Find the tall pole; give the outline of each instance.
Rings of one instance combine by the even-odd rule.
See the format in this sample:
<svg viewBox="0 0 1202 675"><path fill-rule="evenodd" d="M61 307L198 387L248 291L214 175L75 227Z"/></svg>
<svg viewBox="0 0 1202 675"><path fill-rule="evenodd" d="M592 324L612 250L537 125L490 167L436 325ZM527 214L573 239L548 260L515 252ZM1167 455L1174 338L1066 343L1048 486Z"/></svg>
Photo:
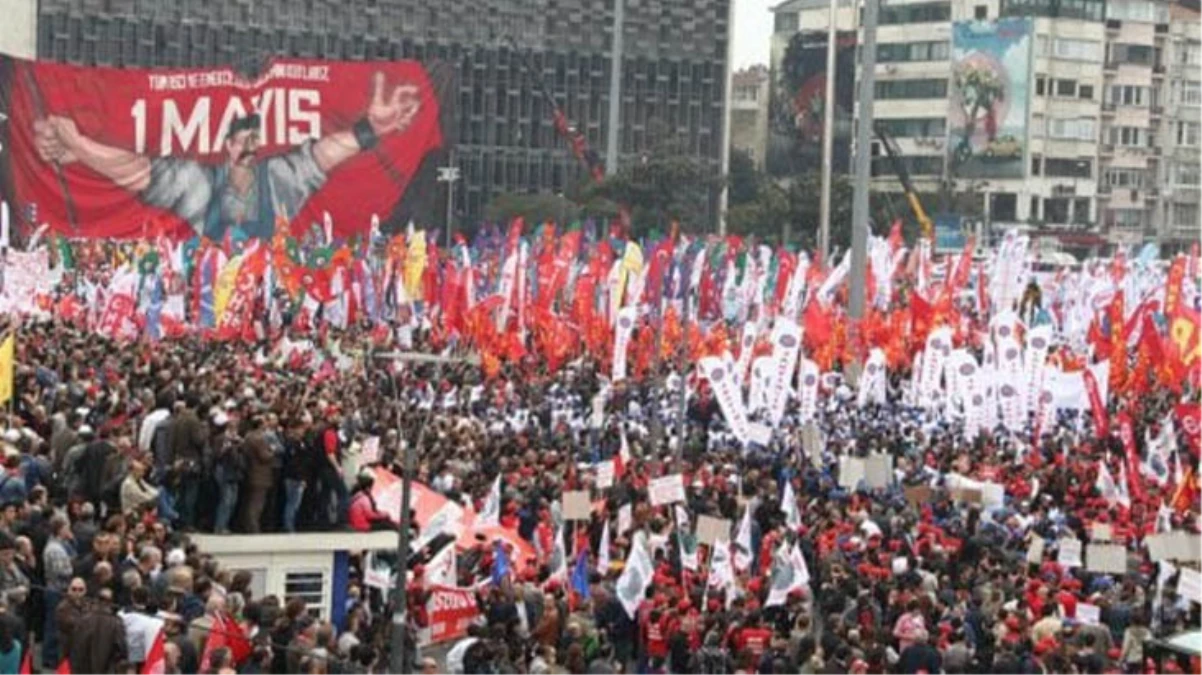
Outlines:
<svg viewBox="0 0 1202 675"><path fill-rule="evenodd" d="M677 471L681 471L683 464L683 451L687 426L686 422L687 410L687 382L686 373L688 365L688 358L690 309L692 292L689 286L690 275L682 273L682 280L686 287L682 309L682 326L683 332L679 363L680 390L679 405L679 415L677 421L677 445L675 456Z"/></svg>
<svg viewBox="0 0 1202 675"><path fill-rule="evenodd" d="M452 230L454 185L460 178L460 170L455 164L453 148L449 153L447 166L438 168L436 181L447 183L445 230L446 228L446 239L444 244L449 250L452 246Z"/></svg>
<svg viewBox="0 0 1202 675"><path fill-rule="evenodd" d="M720 152L720 166L722 181L718 206L718 216L719 234L725 237L727 230L727 209L729 197L729 181L731 130L733 98L733 87L732 66L733 50L734 8L735 0L727 0L727 19L726 52L724 62L723 106L722 115L722 130Z"/></svg>
<svg viewBox="0 0 1202 675"><path fill-rule="evenodd" d="M871 177L871 143L875 81L876 45L876 34L880 0L865 0L863 8L861 60L858 105L858 119L856 131L855 179L852 210L852 242L850 279L850 316L853 321L853 338L855 322L863 316L865 308L865 278L869 209L869 196Z"/></svg>
<svg viewBox="0 0 1202 675"><path fill-rule="evenodd" d="M623 47L624 19L624 0L614 0L611 57L606 164L605 171L607 175L613 175L617 172L620 134L620 107Z"/></svg>
<svg viewBox="0 0 1202 675"><path fill-rule="evenodd" d="M828 14L826 73L824 104L822 163L820 203L820 221L818 247L819 254L824 262L828 259L830 242L830 226L833 159L834 115L835 107L836 51L836 38L837 0L830 0Z"/></svg>

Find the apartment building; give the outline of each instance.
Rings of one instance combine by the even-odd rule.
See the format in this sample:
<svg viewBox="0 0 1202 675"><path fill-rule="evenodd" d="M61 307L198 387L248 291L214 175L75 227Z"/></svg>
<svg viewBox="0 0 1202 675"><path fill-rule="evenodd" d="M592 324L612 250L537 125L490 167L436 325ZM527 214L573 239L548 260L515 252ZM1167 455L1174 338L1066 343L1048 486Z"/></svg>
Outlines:
<svg viewBox="0 0 1202 675"><path fill-rule="evenodd" d="M1202 235L1199 211L1199 17L1196 9L1158 0L885 0L879 14L874 118L894 140L930 212L949 207L997 232L1016 225L1058 247L1085 252L1157 238L1170 247L1185 245ZM794 32L825 30L829 12L825 0L788 0L774 8L773 71ZM874 140L873 189L883 192L901 191L894 172ZM859 7L840 3L835 20L840 30L859 29Z"/></svg>

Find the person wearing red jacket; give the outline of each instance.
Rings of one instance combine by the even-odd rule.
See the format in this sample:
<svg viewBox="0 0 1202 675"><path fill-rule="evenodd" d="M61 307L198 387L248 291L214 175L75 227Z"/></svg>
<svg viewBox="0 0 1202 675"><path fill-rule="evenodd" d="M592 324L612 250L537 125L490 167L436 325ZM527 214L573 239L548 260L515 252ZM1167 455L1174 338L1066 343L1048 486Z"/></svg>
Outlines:
<svg viewBox="0 0 1202 675"><path fill-rule="evenodd" d="M354 530L360 532L366 532L379 529L391 529L392 523L390 515L378 509L371 494L371 489L375 479L369 474L365 473L359 476L355 491L350 500L347 517L349 526Z"/></svg>

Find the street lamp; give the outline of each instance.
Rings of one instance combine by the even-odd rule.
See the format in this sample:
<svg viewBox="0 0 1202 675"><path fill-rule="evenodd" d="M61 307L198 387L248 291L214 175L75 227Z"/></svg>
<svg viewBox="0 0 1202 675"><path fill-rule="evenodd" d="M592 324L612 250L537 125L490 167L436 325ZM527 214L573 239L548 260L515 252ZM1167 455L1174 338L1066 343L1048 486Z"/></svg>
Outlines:
<svg viewBox="0 0 1202 675"><path fill-rule="evenodd" d="M414 452L415 448L424 444L428 428L437 406L434 401L423 423L416 444L405 444L402 460L403 470L401 503L399 517L397 582L395 592L396 603L393 610L390 660L391 672L400 673L410 672L406 662L408 653L405 644L408 619L406 589L409 552L410 519ZM440 380L443 364L465 363L478 364L480 359L474 355L464 358L449 357L415 352L385 352L371 355L376 359L395 362L434 363L436 367L435 381ZM393 380L393 391L399 422L400 398L399 385Z"/></svg>
<svg viewBox="0 0 1202 675"><path fill-rule="evenodd" d="M454 165L454 154L452 150L449 158L449 162L447 166L437 167L437 182L447 183L446 206L446 240L445 245L448 249L452 246L451 237L451 228L453 208L453 199L454 183L460 179L460 171L458 167Z"/></svg>

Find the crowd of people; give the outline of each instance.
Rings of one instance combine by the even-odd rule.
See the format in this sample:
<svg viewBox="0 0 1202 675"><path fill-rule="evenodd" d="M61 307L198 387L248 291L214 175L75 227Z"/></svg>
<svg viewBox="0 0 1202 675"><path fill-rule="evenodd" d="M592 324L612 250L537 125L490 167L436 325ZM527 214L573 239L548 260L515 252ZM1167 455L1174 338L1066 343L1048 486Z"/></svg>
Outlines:
<svg viewBox="0 0 1202 675"><path fill-rule="evenodd" d="M395 526L373 501L369 464L403 473L403 451L418 444L414 479L479 513L496 479L502 477L499 521L539 551L536 563L496 580L497 550L485 540L458 555L458 585L476 588L481 617L461 640L415 649L409 662L424 672L505 673L751 673L1015 673L1198 672L1198 660L1160 647L1156 639L1199 627L1198 599L1177 594L1177 575L1164 578L1139 542L1157 529L1176 488L1152 484L1128 505L1110 502L1096 488L1100 465L1119 475L1120 439L1094 437L1089 420L1065 414L1037 440L1000 431L965 444L955 422L901 404L907 374L894 373L887 404L857 407L848 384L833 385L820 408L822 456L805 454L795 404L788 407L778 443L746 452L731 439L715 400L703 385L689 402L684 443L677 440L669 361L643 379L613 386L585 359L551 374L534 361L511 364L489 381L471 364L398 366L371 358L380 336L367 330L328 334L308 357L331 356L338 366L309 370L274 345L182 340L118 344L59 320L17 326L15 393L3 435L5 471L0 488L0 672L17 672L26 652L48 672L66 660L72 672L141 672L150 648L138 618L153 615L165 622L165 672L387 672L390 597L364 585L359 563L342 625L312 618L297 598L254 597L249 573L227 569L188 540L197 531L252 533ZM751 545L731 587L707 587L708 546L699 546L698 564L685 564L673 512L649 503L649 481L673 471L683 473L688 514L738 522L750 512ZM1132 559L1128 575L1102 574L1057 563L1058 540L1088 541L1094 523L1109 523ZM838 456L893 455L898 479L885 489L840 487ZM635 613L627 613L616 586L632 545L649 547L655 575ZM1006 504L994 509L952 498L937 477L952 472L1005 484ZM777 551L797 543L811 572L809 584L769 604ZM415 636L424 620L423 565L434 552L424 549L409 560L409 607ZM1161 392L1138 405L1137 439L1162 424L1180 398ZM587 489L599 504L588 521L560 529L562 494ZM574 559L586 550L588 581L569 580L552 567L557 532ZM1197 497L1168 511L1171 528L1197 532ZM611 488L597 489L596 462L625 458ZM906 486L934 485L925 501L907 500ZM781 494L795 495L799 522L789 524ZM207 637L215 630L237 635L215 649ZM364 440L378 437L378 454L363 460ZM1040 560L1026 557L1034 540L1048 543ZM1196 467L1197 457L1182 434L1182 454ZM617 513L629 504L632 521L622 530ZM601 424L594 404L604 390Z"/></svg>

